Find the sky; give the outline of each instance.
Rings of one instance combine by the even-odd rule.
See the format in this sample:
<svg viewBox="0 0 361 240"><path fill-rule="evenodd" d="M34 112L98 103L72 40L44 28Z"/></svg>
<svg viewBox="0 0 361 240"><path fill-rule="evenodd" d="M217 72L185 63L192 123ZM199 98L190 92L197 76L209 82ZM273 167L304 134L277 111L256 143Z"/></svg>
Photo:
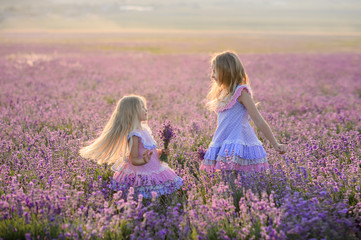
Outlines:
<svg viewBox="0 0 361 240"><path fill-rule="evenodd" d="M355 0L233 0L149 0L145 1L135 0L0 0L0 31L42 30L65 31L118 31L134 29L186 30L229 31L272 32L300 32L346 34L361 34L361 0Z"/></svg>

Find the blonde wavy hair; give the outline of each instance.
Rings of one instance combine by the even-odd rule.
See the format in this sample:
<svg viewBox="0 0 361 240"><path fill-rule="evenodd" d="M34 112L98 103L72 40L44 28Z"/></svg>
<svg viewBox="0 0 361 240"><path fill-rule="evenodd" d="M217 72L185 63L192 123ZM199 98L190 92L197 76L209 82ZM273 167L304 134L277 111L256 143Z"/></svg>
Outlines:
<svg viewBox="0 0 361 240"><path fill-rule="evenodd" d="M238 56L234 52L230 51L225 51L214 56L211 61L212 70L216 69L218 73L218 82L212 79L211 88L207 96L207 103L206 105L209 110L215 111L221 102L225 102L229 100L232 95L233 95L237 85L249 84L249 80L244 68Z"/></svg>
<svg viewBox="0 0 361 240"><path fill-rule="evenodd" d="M141 128L141 124L138 116L141 110L142 106L146 107L146 101L144 97L136 95L129 95L123 97L118 101L117 105L110 118L99 137L92 141L88 146L81 148L79 152L82 157L95 160L99 164L107 163L108 164L119 162L125 154L128 154L131 148L131 142L128 143L127 136L130 132Z"/></svg>

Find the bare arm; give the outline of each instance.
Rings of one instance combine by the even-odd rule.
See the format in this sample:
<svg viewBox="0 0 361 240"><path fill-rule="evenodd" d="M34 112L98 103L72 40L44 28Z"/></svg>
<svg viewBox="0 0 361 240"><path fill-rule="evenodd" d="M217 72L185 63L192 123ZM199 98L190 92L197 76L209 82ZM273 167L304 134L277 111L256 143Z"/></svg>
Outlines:
<svg viewBox="0 0 361 240"><path fill-rule="evenodd" d="M250 94L245 90L243 90L241 96L237 99L240 103L244 105L248 112L251 118L254 122L257 127L258 127L275 150L281 153L285 153L287 151L286 146L287 145L280 144L278 143L273 134L271 129L267 123L259 112Z"/></svg>
<svg viewBox="0 0 361 240"><path fill-rule="evenodd" d="M148 163L153 152L147 151L144 152L143 157L144 158L139 158L138 152L139 150L139 137L135 136L132 136L132 145L130 153L130 159L132 164L136 166L140 166L145 164Z"/></svg>

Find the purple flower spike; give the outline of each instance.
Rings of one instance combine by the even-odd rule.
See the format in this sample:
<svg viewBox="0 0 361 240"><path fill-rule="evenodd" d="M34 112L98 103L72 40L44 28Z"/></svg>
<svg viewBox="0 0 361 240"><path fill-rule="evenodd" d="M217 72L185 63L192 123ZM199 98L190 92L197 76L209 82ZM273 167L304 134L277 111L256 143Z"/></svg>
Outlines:
<svg viewBox="0 0 361 240"><path fill-rule="evenodd" d="M207 148L206 150L203 146L199 146L197 150L197 155L199 160L202 161L204 158L205 154L207 150Z"/></svg>
<svg viewBox="0 0 361 240"><path fill-rule="evenodd" d="M169 144L172 138L176 137L175 136L174 130L170 122L171 121L165 121L167 122L163 123L163 130L160 131L160 137L164 144L164 149L168 149Z"/></svg>
<svg viewBox="0 0 361 240"><path fill-rule="evenodd" d="M167 122L163 123L163 130L160 131L160 137L163 142L164 148L164 149L168 149L169 144L172 138L176 137L175 136L174 130L170 122L171 121L165 121ZM164 153L162 153L160 157L161 160L163 161L167 161L167 155Z"/></svg>

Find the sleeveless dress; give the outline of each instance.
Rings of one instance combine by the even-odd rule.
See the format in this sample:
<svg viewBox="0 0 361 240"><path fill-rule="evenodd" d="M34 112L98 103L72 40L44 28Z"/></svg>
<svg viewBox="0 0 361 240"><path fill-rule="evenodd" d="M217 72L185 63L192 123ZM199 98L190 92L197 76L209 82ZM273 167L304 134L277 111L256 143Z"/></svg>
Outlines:
<svg viewBox="0 0 361 240"><path fill-rule="evenodd" d="M210 171L217 170L235 170L244 172L259 171L265 170L269 168L266 156L267 155L261 143L255 133L249 122L249 116L247 110L243 105L236 100L241 94L243 90L247 91L252 94L249 85L238 85L234 93L229 100L222 104L220 104L216 110L218 118L217 128L209 147L206 152L200 168L200 170Z"/></svg>
<svg viewBox="0 0 361 240"><path fill-rule="evenodd" d="M136 136L139 137L139 145L138 156L142 158L143 156L143 152L148 149L153 152L149 162L140 166L133 165L128 157L124 158L125 159L118 164L114 164L112 168L115 172L113 178L118 188L113 186L113 190L127 190L133 186L135 195L142 194L144 198L152 198L152 191L156 192L157 196L165 194L169 194L175 191L181 187L183 183L181 178L165 163L160 161L158 153L156 149L156 143L151 133L149 128L143 125L143 129L129 133L127 137L129 141L132 136Z"/></svg>

